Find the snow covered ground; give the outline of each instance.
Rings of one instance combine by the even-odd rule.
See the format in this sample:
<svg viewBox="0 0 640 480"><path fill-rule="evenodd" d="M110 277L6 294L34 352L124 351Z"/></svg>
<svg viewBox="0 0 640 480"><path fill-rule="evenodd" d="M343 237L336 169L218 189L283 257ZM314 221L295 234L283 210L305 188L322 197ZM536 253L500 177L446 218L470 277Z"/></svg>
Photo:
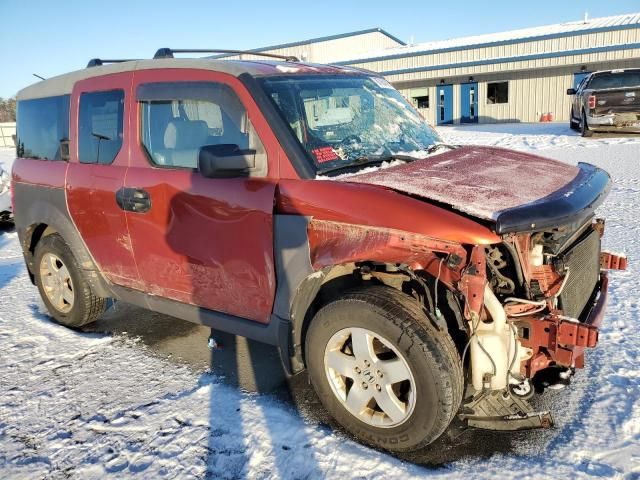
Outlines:
<svg viewBox="0 0 640 480"><path fill-rule="evenodd" d="M640 360L638 260L640 255L640 137L601 136L583 140L561 124L528 124L441 128L444 139L452 143L477 143L527 150L569 162L586 161L606 168L615 180L612 192L599 213L607 217L605 248L626 252L630 258L630 270L612 275L609 311L597 349L588 353L588 367L579 373L568 391L545 394L538 403L553 410L557 425L553 430L500 435L470 430L439 444L436 449L453 451L446 463L434 462L429 454L408 456L404 461L360 445L322 423L300 413L294 404L272 396L248 393L226 384L223 378L151 352L142 342L126 334L75 333L51 322L25 272L15 232L0 230L0 478L234 478L244 476L252 478L494 478L498 476L540 478L597 477L640 478ZM12 150L0 150L0 162L10 161Z"/></svg>

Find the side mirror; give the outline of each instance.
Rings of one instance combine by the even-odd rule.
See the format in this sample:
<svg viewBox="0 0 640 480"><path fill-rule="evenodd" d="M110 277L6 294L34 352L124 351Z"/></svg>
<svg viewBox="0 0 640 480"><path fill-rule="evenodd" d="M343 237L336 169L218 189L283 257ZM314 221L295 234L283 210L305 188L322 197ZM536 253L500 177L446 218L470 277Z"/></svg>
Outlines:
<svg viewBox="0 0 640 480"><path fill-rule="evenodd" d="M207 145L200 148L198 160L198 169L201 175L208 178L227 178L247 176L250 169L255 168L255 164L256 150L250 149L240 149L238 145L232 144L221 144L219 145Z"/></svg>
<svg viewBox="0 0 640 480"><path fill-rule="evenodd" d="M576 90L575 88L570 88L568 89L567 90L567 95L575 95L577 91Z"/></svg>

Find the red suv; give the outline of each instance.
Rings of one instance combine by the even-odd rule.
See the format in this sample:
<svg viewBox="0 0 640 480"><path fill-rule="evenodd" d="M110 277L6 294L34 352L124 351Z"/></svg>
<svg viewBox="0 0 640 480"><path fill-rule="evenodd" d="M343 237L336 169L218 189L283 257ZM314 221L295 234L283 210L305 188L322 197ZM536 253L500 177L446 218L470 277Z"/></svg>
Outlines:
<svg viewBox="0 0 640 480"><path fill-rule="evenodd" d="M54 320L75 328L96 320L111 298L278 346L286 371L294 374L306 368L321 401L338 423L364 442L394 451L414 450L434 441L456 416L472 427L512 430L552 425L549 412L533 412L526 399L546 386L564 385L584 361L584 349L595 346L607 296L607 268L624 268L626 259L600 251L604 222L594 219L594 210L604 199L611 183L607 173L589 164L571 165L504 149L446 145L394 88L381 77L358 69L301 63L293 58L259 61L174 58L172 49L161 49L152 60L114 62L93 60L86 69L43 81L22 90L18 96L17 155L12 174L16 226L30 275Z"/></svg>

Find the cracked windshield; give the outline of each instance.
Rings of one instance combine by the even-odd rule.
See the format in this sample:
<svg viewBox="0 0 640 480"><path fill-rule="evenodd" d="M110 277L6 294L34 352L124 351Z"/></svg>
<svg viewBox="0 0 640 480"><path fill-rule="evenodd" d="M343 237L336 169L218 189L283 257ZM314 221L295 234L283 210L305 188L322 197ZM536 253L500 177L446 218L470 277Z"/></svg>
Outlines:
<svg viewBox="0 0 640 480"><path fill-rule="evenodd" d="M429 148L440 142L438 135L426 122L388 82L382 78L360 76L348 77L342 76L287 77L268 78L263 81L264 87L278 107L282 115L314 162L318 173L346 171L394 160L408 161L426 157L430 152Z"/></svg>

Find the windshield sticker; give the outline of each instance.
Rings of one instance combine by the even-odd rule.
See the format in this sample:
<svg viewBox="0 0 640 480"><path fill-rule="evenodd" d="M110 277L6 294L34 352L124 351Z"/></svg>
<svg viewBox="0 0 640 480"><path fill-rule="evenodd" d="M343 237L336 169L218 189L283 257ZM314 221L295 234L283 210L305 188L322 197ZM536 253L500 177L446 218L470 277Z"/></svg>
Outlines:
<svg viewBox="0 0 640 480"><path fill-rule="evenodd" d="M331 146L327 146L325 147L321 147L313 149L312 152L318 163L325 163L341 159Z"/></svg>
<svg viewBox="0 0 640 480"><path fill-rule="evenodd" d="M392 89L394 88L389 82L382 78L375 77L371 77L371 80L377 85L381 88L388 89Z"/></svg>

